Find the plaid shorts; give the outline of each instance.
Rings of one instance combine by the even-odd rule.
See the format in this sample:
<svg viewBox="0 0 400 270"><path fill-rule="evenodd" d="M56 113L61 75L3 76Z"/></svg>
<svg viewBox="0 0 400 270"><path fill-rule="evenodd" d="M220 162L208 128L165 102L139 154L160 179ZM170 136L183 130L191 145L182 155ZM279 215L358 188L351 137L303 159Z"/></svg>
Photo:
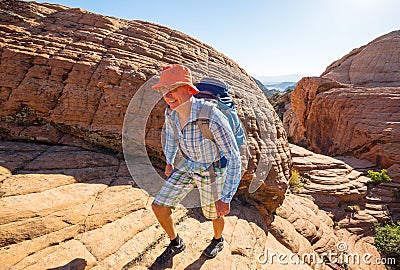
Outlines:
<svg viewBox="0 0 400 270"><path fill-rule="evenodd" d="M181 202L184 198L193 188L197 187L199 191L202 211L204 215L207 219L217 219L217 213L215 203L221 196L225 175L226 168L214 168L216 181L212 188L211 183L210 174L208 170L189 172L191 171L174 170L161 188L154 200L153 203L157 205L174 207Z"/></svg>

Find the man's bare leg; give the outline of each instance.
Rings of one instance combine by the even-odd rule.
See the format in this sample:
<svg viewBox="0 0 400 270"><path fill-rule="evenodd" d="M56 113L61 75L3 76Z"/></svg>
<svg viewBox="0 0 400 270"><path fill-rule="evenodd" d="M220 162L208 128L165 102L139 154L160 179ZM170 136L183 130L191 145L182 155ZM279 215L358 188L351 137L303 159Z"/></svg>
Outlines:
<svg viewBox="0 0 400 270"><path fill-rule="evenodd" d="M223 216L221 216L217 218L212 220L213 224L214 234L214 238L217 239L221 238L223 230L224 230L225 221L225 217Z"/></svg>
<svg viewBox="0 0 400 270"><path fill-rule="evenodd" d="M214 258L223 248L224 244L224 240L222 236L223 228L224 230L225 221L224 216L219 216L221 217L212 220L213 224L214 233L214 237L211 241L211 242L206 248L203 252L204 255L209 258Z"/></svg>
<svg viewBox="0 0 400 270"><path fill-rule="evenodd" d="M166 206L162 206L154 204L152 204L152 209L156 217L160 224L167 234L170 240L176 239L177 235L177 234L175 230L174 223L173 223L171 207Z"/></svg>
<svg viewBox="0 0 400 270"><path fill-rule="evenodd" d="M172 257L181 252L186 248L186 246L182 239L176 233L173 221L171 214L172 214L171 207L152 204L152 209L156 216L160 224L167 234L171 241L170 243L161 255L156 258L156 263L163 264L172 259Z"/></svg>

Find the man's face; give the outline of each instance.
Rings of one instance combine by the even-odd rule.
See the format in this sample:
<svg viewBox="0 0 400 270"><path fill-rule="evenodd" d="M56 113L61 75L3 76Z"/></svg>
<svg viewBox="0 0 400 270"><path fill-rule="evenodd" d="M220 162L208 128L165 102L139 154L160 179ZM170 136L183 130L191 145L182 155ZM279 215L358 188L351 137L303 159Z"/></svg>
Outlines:
<svg viewBox="0 0 400 270"><path fill-rule="evenodd" d="M186 102L189 101L192 96L189 86L185 85L177 87L170 90L166 90L162 91L163 97L172 110L176 109L181 105Z"/></svg>

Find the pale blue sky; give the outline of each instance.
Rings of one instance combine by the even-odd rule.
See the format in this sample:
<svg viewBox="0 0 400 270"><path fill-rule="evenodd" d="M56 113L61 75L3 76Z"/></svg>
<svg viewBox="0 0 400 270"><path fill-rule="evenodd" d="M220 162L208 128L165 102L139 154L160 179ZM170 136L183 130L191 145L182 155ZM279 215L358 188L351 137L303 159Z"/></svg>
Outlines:
<svg viewBox="0 0 400 270"><path fill-rule="evenodd" d="M136 19L160 24L187 34L211 46L231 58L253 76L272 76L288 74L298 74L319 76L329 64L345 55L353 49L361 46L384 34L394 30L400 30L400 0L238 0L201 0L197 1L159 0L48 0L39 2L55 3L73 7L79 7L97 13L132 20Z"/></svg>

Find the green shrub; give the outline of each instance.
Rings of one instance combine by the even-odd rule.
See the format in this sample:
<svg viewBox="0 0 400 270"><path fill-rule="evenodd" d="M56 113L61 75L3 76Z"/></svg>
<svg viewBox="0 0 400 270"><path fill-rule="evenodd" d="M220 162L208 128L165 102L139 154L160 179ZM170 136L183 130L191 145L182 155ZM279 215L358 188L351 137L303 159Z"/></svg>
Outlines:
<svg viewBox="0 0 400 270"><path fill-rule="evenodd" d="M290 177L289 183L290 187L289 187L292 192L295 193L299 192L306 184L309 184L310 180L303 176L301 176L299 172L295 169L293 169L292 172L291 179Z"/></svg>
<svg viewBox="0 0 400 270"><path fill-rule="evenodd" d="M387 170L383 169L382 168L381 172L375 172L371 170L368 170L368 177L372 179L374 183L381 184L379 183L387 182L391 182L392 180L387 174Z"/></svg>
<svg viewBox="0 0 400 270"><path fill-rule="evenodd" d="M290 180L290 185L296 185L300 183L300 174L295 168L294 170L293 168L292 173Z"/></svg>
<svg viewBox="0 0 400 270"><path fill-rule="evenodd" d="M394 223L396 222L389 222L389 223L378 225L373 227L374 229L374 237L375 245L379 251L384 257L389 258L395 258L397 267L400 267L400 222Z"/></svg>

